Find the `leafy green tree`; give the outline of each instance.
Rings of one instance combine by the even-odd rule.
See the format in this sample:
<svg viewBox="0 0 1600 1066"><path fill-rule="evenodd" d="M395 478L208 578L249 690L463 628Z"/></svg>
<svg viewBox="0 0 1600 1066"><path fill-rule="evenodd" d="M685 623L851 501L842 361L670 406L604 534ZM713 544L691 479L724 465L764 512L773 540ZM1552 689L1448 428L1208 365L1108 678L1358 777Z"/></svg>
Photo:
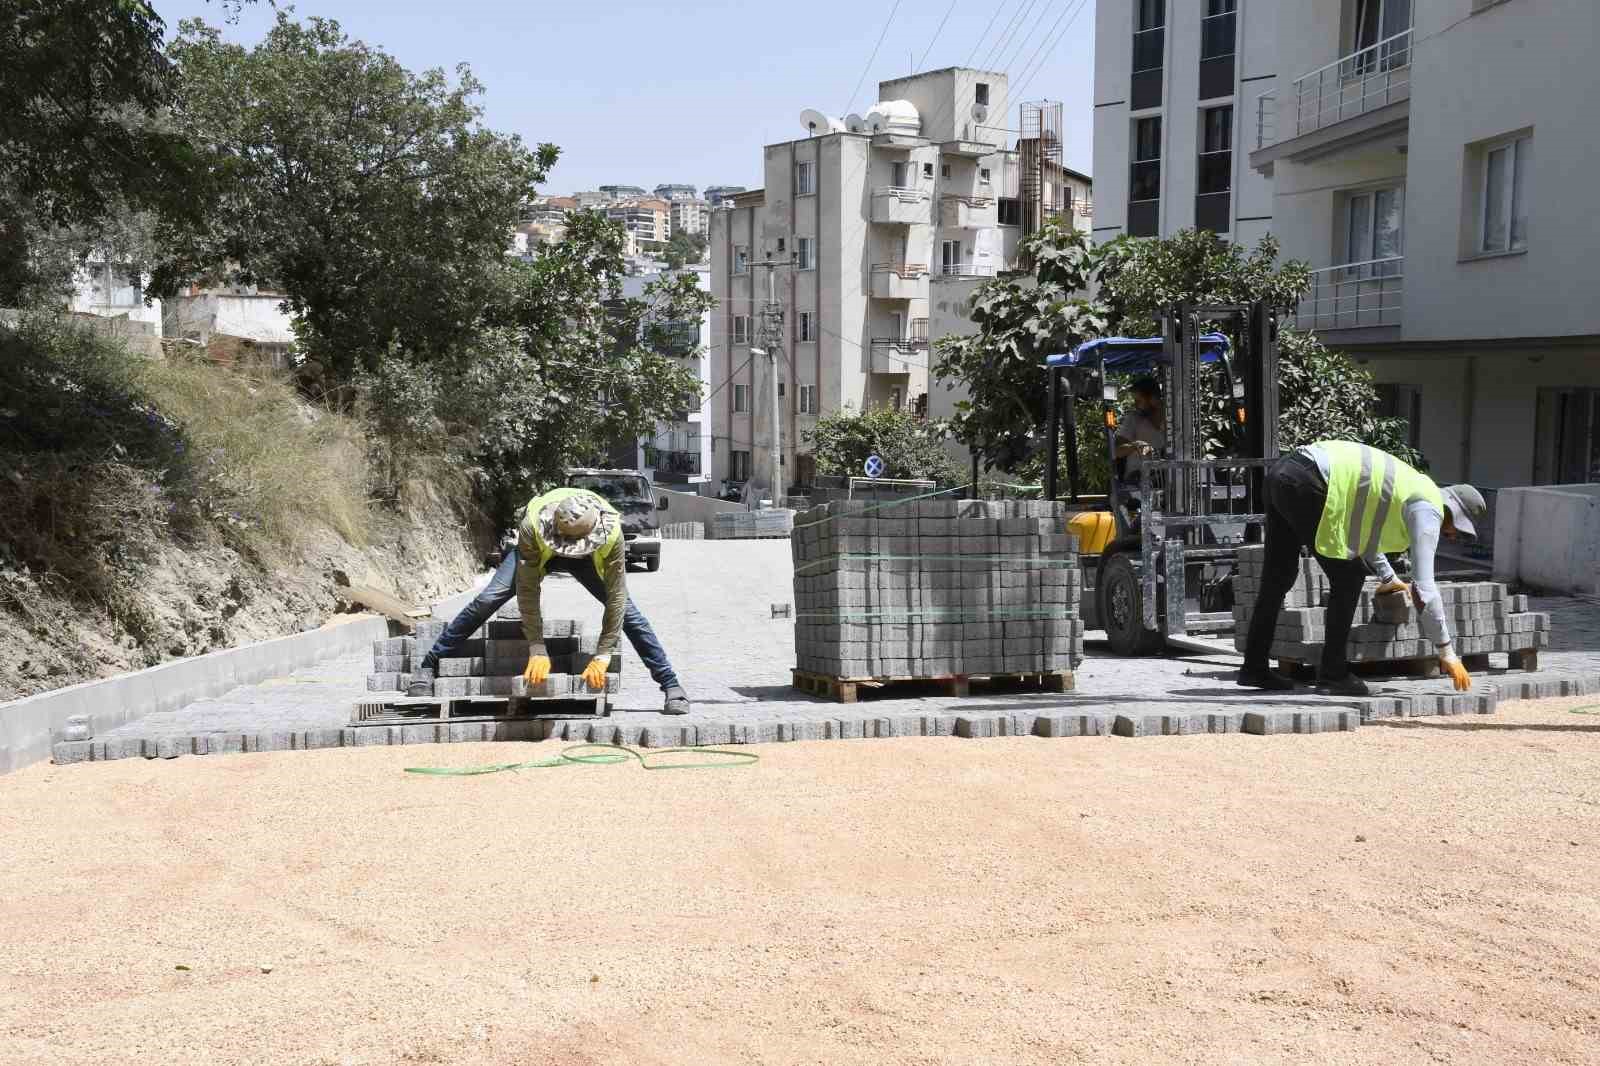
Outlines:
<svg viewBox="0 0 1600 1066"><path fill-rule="evenodd" d="M670 269L679 269L686 265L702 262L707 245L707 239L704 235L687 233L681 231L671 237L664 250L663 256Z"/></svg>
<svg viewBox="0 0 1600 1066"><path fill-rule="evenodd" d="M251 49L224 42L219 32L197 20L185 21L168 52L184 80L175 120L184 136L209 147L206 176L218 193L218 209L199 221L164 226L158 234L166 254L155 273L157 293L196 277L277 284L288 294L303 349L337 385L349 380L358 366L374 373L385 354L399 349L411 360L433 361L474 345L504 290L503 259L513 223L558 154L551 144L530 152L516 136L504 137L479 125L481 86L466 67L458 67L454 84L438 69L414 75L381 50L348 38L336 22L314 18L299 24L282 11L263 42Z"/></svg>
<svg viewBox="0 0 1600 1066"><path fill-rule="evenodd" d="M1080 232L1053 223L1024 240L1021 251L1031 270L1022 276L999 278L977 289L971 305L977 334L940 341L935 380L946 385L964 385L970 398L957 404L953 427L958 438L976 447L986 464L1027 477L1042 467L1047 397L1041 365L1046 356L1099 336L1156 334L1160 312L1178 302L1242 303L1260 300L1287 311L1309 286L1309 270L1299 262L1279 263L1277 241L1267 236L1251 251L1223 241L1210 232L1188 230L1166 240L1123 238L1095 249ZM1328 437L1357 439L1419 462L1407 445L1403 421L1376 417L1377 399L1371 376L1340 354L1327 350L1312 336L1280 329L1280 438L1285 448ZM1097 429L1098 398L1079 404L1079 459L1086 486L1100 489L1109 473L1103 434ZM1218 446L1229 438L1227 405L1219 398L1207 412Z"/></svg>
<svg viewBox="0 0 1600 1066"><path fill-rule="evenodd" d="M817 473L827 476L860 476L867 457L877 453L886 463L885 478L931 479L947 485L965 483L968 472L945 451L944 435L939 426L909 412L885 406L859 412L848 408L822 415L805 439L813 447Z"/></svg>

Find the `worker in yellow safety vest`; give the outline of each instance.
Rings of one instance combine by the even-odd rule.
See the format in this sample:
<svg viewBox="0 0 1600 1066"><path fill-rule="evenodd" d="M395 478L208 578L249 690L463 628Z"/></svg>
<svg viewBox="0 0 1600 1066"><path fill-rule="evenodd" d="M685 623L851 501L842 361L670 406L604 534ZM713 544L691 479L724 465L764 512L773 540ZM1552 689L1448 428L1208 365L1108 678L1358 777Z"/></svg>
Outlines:
<svg viewBox="0 0 1600 1066"><path fill-rule="evenodd" d="M626 586L626 552L619 513L605 499L587 490L562 486L529 501L520 524L517 550L508 553L486 587L456 616L424 658L408 689L408 696L431 696L439 659L448 657L515 594L530 652L523 677L531 685L541 684L553 670L545 642L540 600L542 581L548 572L558 571L570 574L605 607L597 649L581 676L592 690L602 689L620 634L626 636L664 694L663 714L687 714L692 706L650 624L628 596Z"/></svg>
<svg viewBox="0 0 1600 1066"><path fill-rule="evenodd" d="M1250 625L1239 685L1264 689L1290 690L1295 682L1269 669L1268 661L1281 604L1295 582L1301 548L1311 548L1331 583L1318 683L1333 695L1366 696L1367 685L1351 675L1346 657L1350 629L1366 575L1376 573L1380 593L1409 592L1418 610L1421 629L1437 646L1440 664L1458 691L1471 688L1470 676L1453 648L1441 597L1434 579L1434 558L1440 537L1477 536L1475 523L1487 517L1485 498L1471 485L1440 486L1396 457L1362 444L1345 441L1319 441L1284 456L1268 470L1265 480L1265 556L1258 598ZM1410 549L1413 581L1409 587L1398 579L1384 554Z"/></svg>

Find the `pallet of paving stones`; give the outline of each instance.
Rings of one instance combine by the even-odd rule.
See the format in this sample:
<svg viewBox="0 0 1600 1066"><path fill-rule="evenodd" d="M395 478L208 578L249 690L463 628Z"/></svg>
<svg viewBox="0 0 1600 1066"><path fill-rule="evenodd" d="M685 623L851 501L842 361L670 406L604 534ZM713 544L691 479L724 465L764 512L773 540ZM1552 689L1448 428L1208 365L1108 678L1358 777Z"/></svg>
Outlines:
<svg viewBox="0 0 1600 1066"><path fill-rule="evenodd" d="M586 703L596 708L592 713L607 714L608 697L620 692L622 655L613 653L603 692L591 691L580 675L597 652L598 638L586 635L581 623L567 619L544 619L544 643L552 663L552 674L538 686L528 686L523 677L530 651L514 599L455 649L453 656L439 659L431 697L369 699L356 703L351 724L405 721L423 717L439 720L458 716L448 709L456 704L497 700L502 710L488 717L503 717L560 712L511 710L512 701L550 701L563 704ZM369 693L403 693L411 682L412 672L445 629L445 621L418 622L412 636L383 639L373 642L374 670L366 679Z"/></svg>
<svg viewBox="0 0 1600 1066"><path fill-rule="evenodd" d="M868 694L886 698L904 698L935 690L938 695L961 698L971 695L975 686L985 695L1001 692L1034 691L1052 693L1074 692L1075 679L1072 671L1026 674L970 675L927 677L838 677L816 674L797 669L792 671L793 687L808 694L842 703L854 703Z"/></svg>
<svg viewBox="0 0 1600 1066"><path fill-rule="evenodd" d="M720 512L713 515L713 529L714 539L753 539L784 538L790 536L795 520L795 511L784 508L771 508L753 511Z"/></svg>
<svg viewBox="0 0 1600 1066"><path fill-rule="evenodd" d="M1439 582L1439 587L1454 647L1469 669L1485 669L1490 654L1506 654L1512 667L1536 671L1539 650L1550 646L1550 614L1530 611L1527 596L1511 595L1504 584L1492 582ZM1377 578L1369 578L1361 593L1350 634L1348 658L1352 664L1387 668L1390 672L1437 677L1436 649L1423 633L1409 596L1376 596ZM1270 656L1291 670L1319 662L1326 629L1326 604L1330 591L1328 579L1314 558L1304 557L1278 620ZM1239 550L1234 592L1235 647L1243 652L1259 589L1264 547L1252 546Z"/></svg>
<svg viewBox="0 0 1600 1066"><path fill-rule="evenodd" d="M542 696L473 697L459 698L400 697L384 700L359 701L355 704L350 723L352 727L400 724L414 722L485 721L556 717L606 717L610 712L608 693L589 691L579 678L581 690Z"/></svg>
<svg viewBox="0 0 1600 1066"><path fill-rule="evenodd" d="M1079 615L1082 587L1076 539L1065 532L1062 505L1032 501L914 500L907 502L834 501L800 514L790 541L794 562L796 669L797 687L913 679L919 681L977 677L1068 676L1082 661L1085 626Z"/></svg>
<svg viewBox="0 0 1600 1066"><path fill-rule="evenodd" d="M682 522L678 523L668 523L661 526L660 533L663 540L700 540L705 539L705 528L703 522Z"/></svg>

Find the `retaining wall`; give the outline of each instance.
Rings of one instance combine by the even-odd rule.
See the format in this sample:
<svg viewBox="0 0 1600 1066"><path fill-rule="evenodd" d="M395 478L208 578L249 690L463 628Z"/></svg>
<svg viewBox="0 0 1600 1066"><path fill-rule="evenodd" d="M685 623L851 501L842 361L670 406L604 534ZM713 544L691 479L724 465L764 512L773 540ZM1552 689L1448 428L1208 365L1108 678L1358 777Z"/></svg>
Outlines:
<svg viewBox="0 0 1600 1066"><path fill-rule="evenodd" d="M748 510L744 504L667 489L660 485L655 485L656 492L669 500L669 508L657 516L662 523L679 523L692 521L701 523L708 538L712 535L713 516L720 513L744 512Z"/></svg>
<svg viewBox="0 0 1600 1066"><path fill-rule="evenodd" d="M1494 578L1502 582L1516 581L1555 593L1600 593L1600 483L1556 486L1503 488L1497 492L1494 545Z"/></svg>
<svg viewBox="0 0 1600 1066"><path fill-rule="evenodd" d="M235 687L286 674L319 660L370 648L372 641L387 637L389 624L385 618L375 617L161 664L137 672L51 691L0 705L0 773L10 772L49 757L54 734L73 715L88 715L97 735L155 712L173 710L200 699L215 697Z"/></svg>

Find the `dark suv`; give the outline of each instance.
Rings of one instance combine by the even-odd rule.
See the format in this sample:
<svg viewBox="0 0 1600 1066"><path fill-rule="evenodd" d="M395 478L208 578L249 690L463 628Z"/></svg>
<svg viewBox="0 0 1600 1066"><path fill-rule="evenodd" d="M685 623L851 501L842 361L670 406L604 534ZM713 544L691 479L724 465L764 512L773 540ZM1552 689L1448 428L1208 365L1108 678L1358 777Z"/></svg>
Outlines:
<svg viewBox="0 0 1600 1066"><path fill-rule="evenodd" d="M641 471L576 468L566 471L566 486L590 490L606 499L621 515L628 563L642 562L648 571L658 571L660 564L661 542L658 512L668 509L668 499L664 496L657 496L649 479Z"/></svg>

